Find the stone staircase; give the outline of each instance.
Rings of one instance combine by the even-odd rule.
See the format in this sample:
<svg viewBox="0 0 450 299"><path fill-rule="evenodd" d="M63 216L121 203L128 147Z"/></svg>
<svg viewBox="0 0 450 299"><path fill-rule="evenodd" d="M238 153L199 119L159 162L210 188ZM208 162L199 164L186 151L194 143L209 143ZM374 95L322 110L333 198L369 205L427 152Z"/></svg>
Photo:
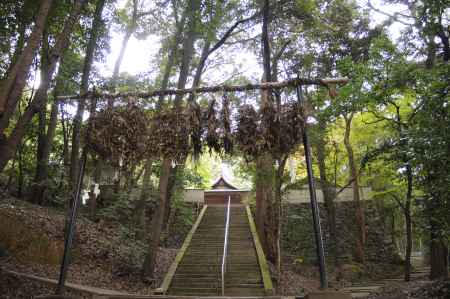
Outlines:
<svg viewBox="0 0 450 299"><path fill-rule="evenodd" d="M265 296L264 287L252 236L250 229L247 215L244 207L234 207L231 211L230 233L229 240L229 253L227 265L227 270L225 278L225 296Z"/></svg>
<svg viewBox="0 0 450 299"><path fill-rule="evenodd" d="M380 291L384 287L393 283L400 283L404 282L403 274L400 276L389 278L385 278L380 280L374 281L368 281L352 283L353 284L340 290L351 294L352 298L365 298L374 293ZM414 268L411 273L411 281L428 280L428 275L431 269L427 266L421 265L421 266Z"/></svg>
<svg viewBox="0 0 450 299"><path fill-rule="evenodd" d="M226 207L209 205L197 229L192 237L191 242L177 268L167 292L168 295L198 296L221 296L221 267L225 228ZM232 206L230 212L230 223L227 268L225 279L225 296L264 296L264 287L246 211L244 206Z"/></svg>

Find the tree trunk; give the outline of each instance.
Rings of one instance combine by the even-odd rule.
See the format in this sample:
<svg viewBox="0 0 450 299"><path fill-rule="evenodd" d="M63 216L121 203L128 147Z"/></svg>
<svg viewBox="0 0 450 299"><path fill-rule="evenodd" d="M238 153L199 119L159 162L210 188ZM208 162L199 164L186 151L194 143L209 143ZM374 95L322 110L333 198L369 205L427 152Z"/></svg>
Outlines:
<svg viewBox="0 0 450 299"><path fill-rule="evenodd" d="M33 99L19 119L9 138L8 138L0 143L0 172L3 171L9 160L13 157L18 145L21 141L25 133L26 128L31 121L34 114L38 111L42 104L47 98L47 91L50 85L50 80L53 76L53 74L60 59L62 52L67 48L70 36L77 21L82 7L86 0L77 0L75 3L70 15L65 23L62 31L59 35L55 45L52 50L49 59L49 66L47 80L41 82L40 86Z"/></svg>
<svg viewBox="0 0 450 299"><path fill-rule="evenodd" d="M448 279L449 275L449 259L448 261L449 251L448 246L442 238L435 237L430 240L430 279L434 280L439 279Z"/></svg>
<svg viewBox="0 0 450 299"><path fill-rule="evenodd" d="M135 161L132 161L130 166L125 167L125 176L126 174L124 185L124 190L127 192L132 192L133 188L135 188L137 182L139 178L142 173L142 171L136 171L138 166L139 162Z"/></svg>
<svg viewBox="0 0 450 299"><path fill-rule="evenodd" d="M94 166L93 181L90 188L89 197L88 208L89 206L89 217L92 221L96 221L97 211L97 195L94 193L96 184L100 187L100 186L99 182L101 173L100 172L101 169L98 164L102 162L98 159L98 158L94 160Z"/></svg>
<svg viewBox="0 0 450 299"><path fill-rule="evenodd" d="M176 192L177 184L177 178L179 173L183 171L184 171L184 163L180 164L182 165L176 165L175 167L171 168L171 171L168 184L167 196L165 212L163 225L163 229L166 233L167 231L168 220L171 213L171 206L172 198L175 192Z"/></svg>
<svg viewBox="0 0 450 299"><path fill-rule="evenodd" d="M17 193L17 197L20 198L22 197L24 182L24 175L23 156L23 152L22 145L19 145L18 148L17 152L18 154L18 180Z"/></svg>
<svg viewBox="0 0 450 299"><path fill-rule="evenodd" d="M122 40L120 51L118 56L115 62L113 73L111 81L111 91L113 91L116 89L118 77L119 77L120 69L129 40L134 32L134 28L127 28L127 30ZM108 107L111 108L113 107L113 99L108 99Z"/></svg>
<svg viewBox="0 0 450 299"><path fill-rule="evenodd" d="M429 200L428 205L428 210L430 225L430 279L434 280L439 279L448 279L449 275L449 254L448 241L442 234L440 230L441 225L435 217L434 212L439 208L439 193L437 194L433 194L433 197Z"/></svg>
<svg viewBox="0 0 450 299"><path fill-rule="evenodd" d="M194 44L196 39L197 31L198 16L197 16L200 5L200 0L190 0L188 5L186 9L188 10L187 31L184 40L183 39L182 55L180 63L180 71L177 86L178 89L184 89L186 85L187 80L193 55L194 55ZM184 95L176 95L174 102L174 109L180 109L181 101Z"/></svg>
<svg viewBox="0 0 450 299"><path fill-rule="evenodd" d="M53 145L57 122L58 109L58 105L56 101L53 101L51 109L49 124L45 138L43 142L42 151L42 155L41 159L37 162L37 166L36 175L34 181L35 185L34 190L32 193L34 197L34 202L38 204L42 204L45 200L45 192L48 187L46 181L48 177L48 167L50 155ZM55 98L59 94L55 93Z"/></svg>
<svg viewBox="0 0 450 299"><path fill-rule="evenodd" d="M322 191L324 199L325 207L327 214L327 218L328 226L330 234L330 240L329 244L330 252L334 260L335 268L339 268L338 243L337 237L336 218L336 212L335 205L334 201L336 197L336 192L335 188L329 180L327 175L325 162L326 158L326 149L325 145L324 134L326 134L326 124L323 120L319 119L319 125L318 125L320 132L319 132L316 144L318 166L319 170L320 178L320 184Z"/></svg>
<svg viewBox="0 0 450 299"><path fill-rule="evenodd" d="M90 35L86 50L81 83L80 94L84 94L87 93L89 86L89 79L94 58L94 54L97 47L97 42L102 20L102 12L105 4L105 0L98 0L92 24L90 31ZM82 126L82 121L85 109L86 98L79 98L77 111L73 121L72 144L70 172L69 178L70 180L71 190L75 190L78 173L80 157L81 130Z"/></svg>
<svg viewBox="0 0 450 299"><path fill-rule="evenodd" d="M8 179L3 189L4 194L9 193L10 186L14 176L15 176L15 172L13 172L11 171L8 177ZM11 169L14 169L15 171L15 166L17 159L17 152L16 155L11 164Z"/></svg>
<svg viewBox="0 0 450 299"><path fill-rule="evenodd" d="M18 30L17 31L19 35L15 46L14 52L11 57L10 62L8 69L5 74L9 74L12 73L17 61L24 49L25 43L26 28L28 24L26 22L25 24L26 17L24 12L27 8L26 7L27 4L30 4L30 2L26 2L28 3L24 3L24 7L22 7L22 13L20 13L19 18Z"/></svg>
<svg viewBox="0 0 450 299"><path fill-rule="evenodd" d="M141 193L138 201L135 208L135 212L136 234L136 238L139 240L143 240L147 234L146 217L146 205L147 201L150 197L150 194L152 190L151 181L151 177L153 160L149 158L145 162Z"/></svg>
<svg viewBox="0 0 450 299"><path fill-rule="evenodd" d="M18 58L16 62L10 71L6 80L2 86L0 94L0 112L1 116L0 123L0 136L3 132L8 126L10 118L12 115L21 96L23 88L24 88L36 50L40 43L42 38L42 34L45 27L47 17L53 1L51 0L42 0L38 11L36 15L35 25L31 34L27 41L27 45Z"/></svg>
<svg viewBox="0 0 450 299"><path fill-rule="evenodd" d="M163 159L159 185L159 201L156 213L153 218L153 226L149 248L144 263L142 273L143 278L149 276L153 277L154 267L156 258L157 248L158 248L163 224L165 208L167 204L169 179L171 172L171 159L165 156ZM200 4L200 0L190 0L188 5L186 8L189 16L186 35L183 44L182 56L177 88L182 89L185 87L189 73L190 64L192 59L194 48L195 37L197 33L198 11ZM174 101L174 105L173 109L177 111L181 109L182 95L177 95Z"/></svg>
<svg viewBox="0 0 450 299"><path fill-rule="evenodd" d="M161 84L161 89L166 89L168 85L169 81L170 74L173 67L177 61L177 57L178 47L182 39L182 35L184 27L188 13L187 9L185 9L182 16L181 21L177 25L176 32L173 38L172 45L169 51L165 67ZM160 109L163 103L164 96L161 95L158 100L158 106Z"/></svg>
<svg viewBox="0 0 450 299"><path fill-rule="evenodd" d="M281 236L282 220L281 222L282 216L282 188L284 172L286 164L289 154L285 154L285 156L279 160L279 165L277 170L277 174L275 178L275 188L276 216L275 222L276 222L276 253L276 258L277 274L278 285L282 284L281 283L281 279L282 275L281 271L282 266L281 249Z"/></svg>
<svg viewBox="0 0 450 299"><path fill-rule="evenodd" d="M64 167L64 171L61 172L60 182L59 187L61 190L64 186L65 178L68 177L69 172L70 168L69 143L69 131L70 131L67 127L67 125L65 115L64 106L62 102L61 103L60 101L59 106L61 113L60 119L62 131L63 145L62 157L61 158L63 162Z"/></svg>
<svg viewBox="0 0 450 299"><path fill-rule="evenodd" d="M270 153L266 153L257 158L256 180L255 184L256 192L256 211L255 215L258 234L261 240L262 245L269 260L276 263L276 238L272 238L273 231L277 229L273 227L273 189L274 185L273 158ZM270 50L268 29L269 23L269 0L264 0L262 8L263 21L262 28L262 50L264 74L263 77L263 82L271 82ZM261 92L261 108L271 104L272 100L270 94L266 89Z"/></svg>
<svg viewBox="0 0 450 299"><path fill-rule="evenodd" d="M205 37L205 41L196 70L194 75L193 82L191 87L192 89L197 88L200 84L201 79L208 57L223 45L234 30L240 24L247 22L255 17L256 15L252 16L252 17L235 22L211 48L211 41L208 36ZM174 63L174 57L177 50L182 31L180 31L186 20L186 12L185 10L181 22L177 24L177 31L173 41L174 45L169 53L168 62L166 65L162 83L164 89L167 87L170 71ZM169 184L169 189L168 193L169 199L167 213L167 215L173 215L170 211L170 197L173 192L172 187L177 184ZM158 107L162 107L164 97L160 95L158 102ZM176 172L183 168L179 166L173 169L173 176L176 177ZM194 101L195 94L191 93L188 98L188 102ZM183 51L183 59L192 54L184 52ZM188 35L195 37L195 30L192 30ZM184 44L184 49L192 47L193 46ZM182 60L182 69L185 68L183 64L187 65ZM190 40L186 43L194 42ZM184 162L180 164L184 167Z"/></svg>
<svg viewBox="0 0 450 299"><path fill-rule="evenodd" d="M144 279L147 277L153 277L156 262L156 258L162 229L165 209L167 196L167 189L169 180L171 165L170 159L163 159L163 162L161 166L161 170L158 188L159 192L159 200L157 208L153 216L148 250L145 258L142 270L142 278Z"/></svg>
<svg viewBox="0 0 450 299"><path fill-rule="evenodd" d="M255 218L259 237L265 253L266 253L267 257L271 262L276 263L276 240L273 213L274 178L275 178L273 163L273 159L270 154L266 154L257 158L257 169L255 187L256 185L256 203Z"/></svg>
<svg viewBox="0 0 450 299"><path fill-rule="evenodd" d="M116 88L117 82L119 75L120 69L124 56L129 40L135 31L138 17L138 0L133 0L133 7L132 16L130 24L128 24L124 37L123 37L119 54L115 62L111 83L110 91L114 92ZM108 108L113 108L113 99L108 99Z"/></svg>
<svg viewBox="0 0 450 299"><path fill-rule="evenodd" d="M344 115L345 123L345 127L344 142L348 157L348 163L350 171L350 178L352 181L353 194L353 198L355 206L356 226L357 231L356 236L356 260L361 263L365 263L365 249L364 249L366 241L365 219L363 203L360 198L359 187L359 180L358 176L357 169L352 146L350 142L351 124L354 113L352 113L348 116Z"/></svg>
<svg viewBox="0 0 450 299"><path fill-rule="evenodd" d="M413 177L411 167L408 163L406 168L407 182L407 192L405 206L404 211L406 231L406 239L405 262L405 281L410 281L411 271L411 255L413 242L412 237L412 228L411 209L413 182Z"/></svg>
<svg viewBox="0 0 450 299"><path fill-rule="evenodd" d="M168 186L168 192L167 190L168 198L166 205L166 214L164 223L169 225L166 225L165 228L166 234L170 226L169 219L173 214L171 210L171 197L174 193L174 188L176 187L176 183L177 175L179 171L183 171L185 166L185 161L181 161L183 162L171 169L171 174ZM206 60L209 54L210 45L210 41L206 40L200 57L200 61L196 69L193 82L191 88L195 88L199 86L203 69L204 69ZM194 94L190 94L188 100L189 101L195 101ZM192 60L192 57L188 59ZM184 86L186 82L185 79Z"/></svg>
<svg viewBox="0 0 450 299"><path fill-rule="evenodd" d="M30 197L30 201L36 204L43 205L45 188L44 184L47 177L47 168L48 158L50 151L46 153L48 145L47 144L46 122L47 112L46 114L47 106L47 101L42 101L38 111L39 125L38 140L36 160L36 170L34 179L31 188ZM42 45L41 64L40 68L41 80L46 81L50 80L47 76L49 67L48 63L49 51L48 35L45 30Z"/></svg>
<svg viewBox="0 0 450 299"><path fill-rule="evenodd" d="M117 86L120 70L127 47L129 41L131 37L135 31L138 18L138 0L133 0L133 9L132 13L131 22L127 26L124 37L123 37L118 57L117 57L115 62L112 76L111 81L109 88L111 92L115 92ZM116 193L120 191L120 167L114 167L112 174L108 172L108 176L113 175L114 187L114 192ZM100 173L100 177L102 177L102 171L107 163L102 159L98 165ZM110 98L107 101L107 105L108 109L112 109L114 106L114 99Z"/></svg>

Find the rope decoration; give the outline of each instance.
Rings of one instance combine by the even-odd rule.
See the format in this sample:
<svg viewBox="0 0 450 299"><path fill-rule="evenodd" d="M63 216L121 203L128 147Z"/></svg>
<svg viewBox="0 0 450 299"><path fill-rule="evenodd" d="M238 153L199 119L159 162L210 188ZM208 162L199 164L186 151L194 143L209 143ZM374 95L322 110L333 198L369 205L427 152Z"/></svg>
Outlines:
<svg viewBox="0 0 450 299"><path fill-rule="evenodd" d="M169 105L157 106L146 105L144 109L137 106L138 101L131 96L121 97L121 105L116 105L112 108L104 108L90 118L90 128L85 134L88 148L93 151L116 164L121 160L126 163L147 158L169 158L176 162L183 162L188 155L198 158L204 151L205 145L212 152L224 154L240 153L248 162L264 153L271 153L275 158L290 151L301 142L303 128L305 124L303 107L296 101L285 100L284 103L275 103L270 100L262 101L263 105L258 111L252 104L246 104L233 108L229 92L224 88L219 91L221 97L220 110L216 98L201 106L196 100L196 93L190 101L178 103L176 108ZM271 92L262 89L267 97ZM247 103L246 95L243 102ZM174 102L169 99L167 103Z"/></svg>

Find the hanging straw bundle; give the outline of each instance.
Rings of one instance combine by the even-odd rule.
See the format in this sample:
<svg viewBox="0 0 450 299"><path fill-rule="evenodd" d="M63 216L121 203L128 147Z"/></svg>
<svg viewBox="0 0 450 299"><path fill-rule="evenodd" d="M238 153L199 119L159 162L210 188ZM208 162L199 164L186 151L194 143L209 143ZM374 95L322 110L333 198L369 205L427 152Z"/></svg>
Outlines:
<svg viewBox="0 0 450 299"><path fill-rule="evenodd" d="M301 143L302 137L302 133L304 122L300 109L300 104L297 102L291 102L284 104L281 108L279 126L280 133L282 137L279 141L278 147L276 151L280 154L287 153L293 150L293 149L297 144Z"/></svg>
<svg viewBox="0 0 450 299"><path fill-rule="evenodd" d="M147 146L152 156L170 158L176 161L183 161L189 151L189 132L186 117L183 113L169 109L155 114L151 121L150 130L150 134Z"/></svg>
<svg viewBox="0 0 450 299"><path fill-rule="evenodd" d="M187 128L189 135L190 146L193 151L194 160L198 158L202 152L202 136L204 131L204 127L201 110L199 105L194 101L189 101L186 111L186 118Z"/></svg>
<svg viewBox="0 0 450 299"><path fill-rule="evenodd" d="M218 132L219 128L218 124L217 113L215 106L216 106L216 101L213 99L209 104L206 113L205 117L207 126L206 143L210 149L210 151L214 151L218 153L220 153L221 147L219 134Z"/></svg>
<svg viewBox="0 0 450 299"><path fill-rule="evenodd" d="M128 106L117 107L100 111L95 116L90 119L91 125L89 131L85 132L87 146L91 150L95 152L105 159L107 159L114 163L119 163L120 158L126 163L130 161L142 159L146 152L146 139L149 135L148 122L148 117L140 108L134 105L126 105Z"/></svg>
<svg viewBox="0 0 450 299"><path fill-rule="evenodd" d="M233 140L231 130L231 122L230 101L228 97L224 94L222 98L221 124L222 125L221 132L221 142L225 153L230 154L232 153L233 149Z"/></svg>
<svg viewBox="0 0 450 299"><path fill-rule="evenodd" d="M247 161L251 160L259 154L260 147L262 146L262 141L260 132L258 128L259 117L256 111L252 105L244 105L239 108L237 118L236 116L237 128L235 134L236 145L239 151L241 151Z"/></svg>
<svg viewBox="0 0 450 299"><path fill-rule="evenodd" d="M275 108L272 103L267 103L261 108L260 113L261 117L260 128L261 135L264 140L261 150L265 152L269 152L274 153L276 150L279 139L283 136L280 136L279 116Z"/></svg>

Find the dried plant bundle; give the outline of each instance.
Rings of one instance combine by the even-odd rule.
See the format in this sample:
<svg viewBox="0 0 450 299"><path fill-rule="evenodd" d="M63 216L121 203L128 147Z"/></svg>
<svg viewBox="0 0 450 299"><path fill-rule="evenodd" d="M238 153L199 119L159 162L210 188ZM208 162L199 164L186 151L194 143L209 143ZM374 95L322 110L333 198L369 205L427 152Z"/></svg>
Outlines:
<svg viewBox="0 0 450 299"><path fill-rule="evenodd" d="M85 132L87 146L105 159L107 159L116 164L121 160L125 162L142 159L147 150L146 141L149 135L148 118L145 112L140 108L132 104L130 105L116 107L113 109L106 109L99 112L90 119L90 130Z"/></svg>
<svg viewBox="0 0 450 299"><path fill-rule="evenodd" d="M225 94L222 98L221 109L217 110L217 102L213 99L203 110L196 101L189 101L186 106L178 109L167 107L150 112L131 104L102 110L90 119L91 128L86 134L86 140L88 147L104 158L118 164L120 160L126 163L135 162L145 157L158 158L169 158L175 161L184 161L187 155L191 154L196 158L204 151L203 147L207 146L209 150L222 154L232 154L235 149L244 156L247 162L264 153L271 153L275 158L290 152L301 142L304 121L300 105L296 102L290 102L277 106L272 101L265 101L263 106L257 111L254 106L245 104L239 107L235 116L232 115L230 98Z"/></svg>
<svg viewBox="0 0 450 299"><path fill-rule="evenodd" d="M157 113L152 117L150 124L150 134L147 145L149 154L155 157L164 157L169 158L175 161L183 161L189 152L189 135L188 124L186 116L182 111L175 111L172 109L168 109Z"/></svg>

